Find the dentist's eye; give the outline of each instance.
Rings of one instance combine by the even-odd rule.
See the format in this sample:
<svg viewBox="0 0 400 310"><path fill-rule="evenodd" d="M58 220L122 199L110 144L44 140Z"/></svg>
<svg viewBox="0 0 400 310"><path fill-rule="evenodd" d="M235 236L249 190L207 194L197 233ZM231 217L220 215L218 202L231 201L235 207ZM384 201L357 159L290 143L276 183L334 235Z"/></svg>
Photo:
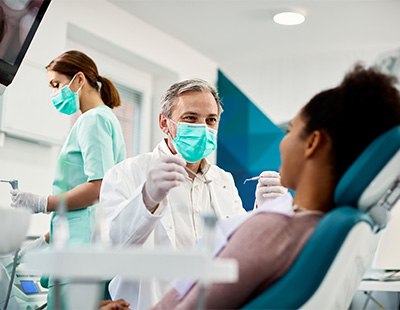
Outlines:
<svg viewBox="0 0 400 310"><path fill-rule="evenodd" d="M216 118L208 118L206 121L208 125L213 125L217 123L218 121L218 119Z"/></svg>
<svg viewBox="0 0 400 310"><path fill-rule="evenodd" d="M196 121L196 117L194 116L186 116L182 119L186 122L194 122Z"/></svg>

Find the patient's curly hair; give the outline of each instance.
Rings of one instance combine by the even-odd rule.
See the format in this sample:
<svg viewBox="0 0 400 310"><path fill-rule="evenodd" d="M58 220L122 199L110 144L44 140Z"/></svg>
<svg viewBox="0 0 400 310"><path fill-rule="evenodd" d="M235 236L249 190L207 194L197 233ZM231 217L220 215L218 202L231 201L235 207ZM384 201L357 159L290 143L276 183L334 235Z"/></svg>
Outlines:
<svg viewBox="0 0 400 310"><path fill-rule="evenodd" d="M4 11L2 7L0 5L0 42L1 42L5 34L6 30L6 21Z"/></svg>
<svg viewBox="0 0 400 310"><path fill-rule="evenodd" d="M398 81L395 77L383 74L376 67L366 68L358 62L344 78L339 86L321 92L312 98L304 107L301 114L306 124L305 133L309 133L315 130L321 130L327 133L332 142L332 155L334 172L338 180L351 164L370 143L382 133L400 124L400 97L399 92L395 85Z"/></svg>

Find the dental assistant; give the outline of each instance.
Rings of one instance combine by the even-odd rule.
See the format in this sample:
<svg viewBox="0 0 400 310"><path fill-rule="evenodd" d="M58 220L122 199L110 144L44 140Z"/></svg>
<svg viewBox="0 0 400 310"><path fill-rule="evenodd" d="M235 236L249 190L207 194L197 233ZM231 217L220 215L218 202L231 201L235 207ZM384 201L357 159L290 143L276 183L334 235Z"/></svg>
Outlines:
<svg viewBox="0 0 400 310"><path fill-rule="evenodd" d="M100 195L101 206L108 219L110 238L114 244L127 246L134 245L141 245L147 248L168 247L179 250L192 248L203 233L202 213L211 212L219 218L225 218L246 214L236 188L232 175L207 160L207 156L217 149L217 132L222 109L216 90L208 82L198 79L191 79L174 84L167 90L161 101L161 110L159 116L159 127L166 136L151 152L127 159L109 170L104 178ZM128 301L133 309L146 309L155 304L170 287L168 282L159 280L133 282L116 276L111 282L109 288L112 299L122 298Z"/></svg>
<svg viewBox="0 0 400 310"><path fill-rule="evenodd" d="M126 149L121 127L119 121L111 110L121 104L118 91L110 80L99 75L95 62L85 54L79 51L70 50L64 53L53 60L46 66L49 84L53 91L51 100L55 108L61 113L68 115L75 114L79 109L82 113L75 122L62 148L57 162L52 195L42 196L17 190L11 191L12 197L12 206L18 208L23 207L31 209L34 213L55 211L62 197L64 197L67 210L66 216L69 224L69 245L81 245L90 243L92 238L93 218L96 204L98 200L103 177L108 170L126 157ZM51 219L50 235L46 237L46 241L53 242L53 226L57 216L54 212ZM51 310L53 294L51 278L49 284L48 306Z"/></svg>

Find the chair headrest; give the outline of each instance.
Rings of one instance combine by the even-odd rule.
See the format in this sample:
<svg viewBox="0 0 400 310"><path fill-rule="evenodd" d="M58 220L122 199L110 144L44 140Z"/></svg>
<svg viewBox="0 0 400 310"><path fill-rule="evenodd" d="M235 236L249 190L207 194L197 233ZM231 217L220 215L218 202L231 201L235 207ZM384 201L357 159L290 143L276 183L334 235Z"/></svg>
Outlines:
<svg viewBox="0 0 400 310"><path fill-rule="evenodd" d="M400 178L400 125L389 130L378 137L370 144L354 162L341 178L336 188L334 197L336 205L344 205L357 206L360 210L365 211L377 204L387 191L391 189Z"/></svg>
<svg viewBox="0 0 400 310"><path fill-rule="evenodd" d="M367 187L362 194L358 201L358 208L363 211L367 210L368 208L377 203L384 194L386 190L390 188L396 181L396 180L400 181L400 149L397 152L384 167L372 181Z"/></svg>

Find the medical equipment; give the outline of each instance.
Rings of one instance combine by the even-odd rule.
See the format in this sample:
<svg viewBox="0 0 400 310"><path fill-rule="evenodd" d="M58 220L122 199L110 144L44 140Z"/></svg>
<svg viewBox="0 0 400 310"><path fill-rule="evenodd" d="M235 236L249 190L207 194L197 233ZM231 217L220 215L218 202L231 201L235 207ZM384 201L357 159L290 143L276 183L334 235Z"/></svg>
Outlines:
<svg viewBox="0 0 400 310"><path fill-rule="evenodd" d="M26 210L8 208L6 209L0 209L0 230L1 236L7 236L7 238L0 238L0 255L4 254L8 254L17 250L23 241L27 232L28 227L30 218L30 212ZM18 180L13 179L11 180L0 180L2 182L9 183L13 189L18 189Z"/></svg>
<svg viewBox="0 0 400 310"><path fill-rule="evenodd" d="M0 182L5 182L10 184L13 190L14 189L18 189L18 180L14 179L10 180L0 180Z"/></svg>
<svg viewBox="0 0 400 310"><path fill-rule="evenodd" d="M9 86L12 82L19 69L27 51L49 5L51 1L39 1L35 2L35 6L31 6L29 2L31 9L24 14L20 14L25 10L13 9L12 7L21 6L21 1L6 1L0 1L0 7L5 13L5 18L8 30L7 29L6 34L2 39L2 51L0 57L0 95L4 92L5 88ZM19 31L19 27L24 23L24 31ZM25 23L27 16L31 22ZM23 3L28 1L22 1Z"/></svg>
<svg viewBox="0 0 400 310"><path fill-rule="evenodd" d="M213 258L214 245L215 237L215 229L218 218L212 213L203 214L204 228L205 226L204 235L205 245L204 250L206 255L211 259ZM206 299L207 281L200 281L199 295L198 300L197 306L197 310L205 309L206 303Z"/></svg>
<svg viewBox="0 0 400 310"><path fill-rule="evenodd" d="M260 175L245 179L243 183L244 184L245 184L250 181L253 181L258 180L265 175L261 174ZM279 176L279 173L278 174Z"/></svg>
<svg viewBox="0 0 400 310"><path fill-rule="evenodd" d="M0 239L0 254L7 254L0 257L0 309L36 309L46 302L46 295L44 289L42 289L39 283L39 277L25 272L18 268L19 254L19 249L26 236L29 224L31 214L27 210L21 209L0 209L0 234L8 237ZM0 180L0 182L9 183L13 189L18 189L18 180L13 179L11 180Z"/></svg>
<svg viewBox="0 0 400 310"><path fill-rule="evenodd" d="M41 287L39 282L40 277L24 270L22 266L18 266L19 260L19 249L25 238L29 225L31 213L27 210L23 209L0 209L0 234L8 237L0 239L0 255L7 254L0 257L0 309L4 310L37 309L41 306L46 303L47 290ZM0 182L9 183L13 189L18 189L18 180L12 179L10 180L0 180Z"/></svg>
<svg viewBox="0 0 400 310"><path fill-rule="evenodd" d="M0 255L4 255L9 254L16 251L21 245L26 236L28 230L31 214L28 210L24 209L0 208Z"/></svg>
<svg viewBox="0 0 400 310"><path fill-rule="evenodd" d="M254 181L259 179L261 176L253 176L255 177L248 178L244 180L243 184L245 184L250 181Z"/></svg>
<svg viewBox="0 0 400 310"><path fill-rule="evenodd" d="M71 279L68 289L76 287L75 294L70 294L68 302L70 309L94 309L98 303L103 279L109 279L117 275L122 275L127 279L151 279L156 278L165 280L186 279L198 279L210 282L236 282L238 278L238 266L236 261L232 259L213 259L199 252L174 250L165 248L151 249L132 247L131 248L86 246L84 247L69 247L62 249L56 249L52 248L47 251L33 251L26 254L26 262L29 266L53 277Z"/></svg>
<svg viewBox="0 0 400 310"><path fill-rule="evenodd" d="M9 282L5 299L4 300L4 310L6 310L10 299L15 275L17 264L17 260L19 251L18 247L15 252L11 270L11 275L8 280ZM1 182L5 182L10 184L13 189L18 189L18 181L14 179L12 180L0 180Z"/></svg>
<svg viewBox="0 0 400 310"><path fill-rule="evenodd" d="M11 292L7 306L5 302L5 299L1 298L0 303L0 309L15 310L22 310L38 309L47 303L47 290L40 285L40 276L33 274L27 269L26 269L24 264L17 266ZM11 280L10 277L14 264L12 257L12 255L0 257L0 281L2 284L0 287L1 290L5 289L6 283L8 287ZM0 296L3 296L1 292Z"/></svg>
<svg viewBox="0 0 400 310"><path fill-rule="evenodd" d="M202 178L192 170L186 166L184 166L185 170L195 177L196 178L205 184L208 184L212 182L212 180L207 180L204 175L203 173L202 177L204 178Z"/></svg>

